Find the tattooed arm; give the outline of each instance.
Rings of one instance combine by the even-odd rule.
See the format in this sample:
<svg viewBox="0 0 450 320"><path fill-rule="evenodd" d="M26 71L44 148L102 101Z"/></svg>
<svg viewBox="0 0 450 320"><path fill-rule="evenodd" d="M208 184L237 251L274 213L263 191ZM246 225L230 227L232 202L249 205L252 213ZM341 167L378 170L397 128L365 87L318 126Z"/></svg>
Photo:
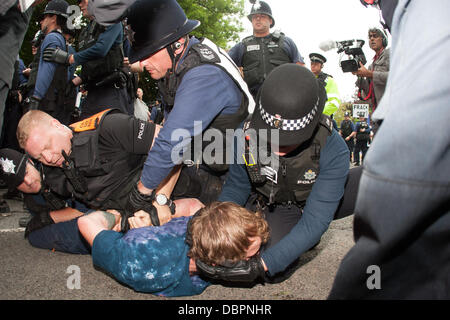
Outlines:
<svg viewBox="0 0 450 320"><path fill-rule="evenodd" d="M104 230L112 230L120 221L120 214L114 210L108 211L97 211L90 214L82 217L78 219L78 226L81 233L88 243L92 246L93 241L97 234Z"/></svg>

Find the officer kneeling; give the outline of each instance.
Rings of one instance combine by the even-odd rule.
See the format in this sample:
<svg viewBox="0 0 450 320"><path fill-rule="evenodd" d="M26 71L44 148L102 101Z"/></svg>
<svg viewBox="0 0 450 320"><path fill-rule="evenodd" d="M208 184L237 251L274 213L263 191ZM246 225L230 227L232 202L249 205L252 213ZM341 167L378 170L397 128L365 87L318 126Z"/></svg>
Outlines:
<svg viewBox="0 0 450 320"><path fill-rule="evenodd" d="M294 64L285 64L273 70L265 81L257 98L257 106L250 122L250 128L245 132L246 146L244 154L235 151L235 163L230 166L230 171L218 201L231 201L255 211L262 211L271 231L270 240L261 248L260 253L245 261L241 261L233 266L210 266L197 260L197 267L206 277L228 281L253 282L259 279L269 282L279 282L285 280L297 269L299 257L317 244L333 219L343 193L349 169L349 151L343 139L332 126L332 122L328 116L322 114L326 98L325 90L312 73L304 67ZM252 148L252 136L249 132L255 132L258 141L257 148ZM244 164L238 164L243 155L246 160ZM265 149L270 154L268 158Z"/></svg>

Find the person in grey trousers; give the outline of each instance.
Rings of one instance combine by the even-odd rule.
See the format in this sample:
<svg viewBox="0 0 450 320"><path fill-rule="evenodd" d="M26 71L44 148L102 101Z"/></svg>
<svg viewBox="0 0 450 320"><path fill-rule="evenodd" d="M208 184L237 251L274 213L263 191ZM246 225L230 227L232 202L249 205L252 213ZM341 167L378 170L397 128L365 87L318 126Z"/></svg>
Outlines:
<svg viewBox="0 0 450 320"><path fill-rule="evenodd" d="M385 93L372 117L377 120L384 119L365 158L356 204L354 222L354 232L355 244L344 258L337 273L329 298L334 299L450 299L450 164L450 132L448 128L450 117L450 72L445 72L450 64L450 2L446 0L399 0L395 10L390 28L392 36L391 67ZM383 11L391 0L376 1ZM383 17L388 16L387 12L383 12Z"/></svg>

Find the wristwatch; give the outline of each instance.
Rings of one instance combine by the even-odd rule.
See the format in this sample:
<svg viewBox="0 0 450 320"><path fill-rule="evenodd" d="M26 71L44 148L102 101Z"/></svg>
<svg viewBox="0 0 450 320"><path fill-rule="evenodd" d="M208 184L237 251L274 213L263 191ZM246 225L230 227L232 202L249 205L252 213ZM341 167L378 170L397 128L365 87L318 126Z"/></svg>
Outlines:
<svg viewBox="0 0 450 320"><path fill-rule="evenodd" d="M175 204L171 199L167 198L167 196L163 194L157 194L155 198L157 204L162 206L165 205L169 206L172 215L176 214L175 213Z"/></svg>

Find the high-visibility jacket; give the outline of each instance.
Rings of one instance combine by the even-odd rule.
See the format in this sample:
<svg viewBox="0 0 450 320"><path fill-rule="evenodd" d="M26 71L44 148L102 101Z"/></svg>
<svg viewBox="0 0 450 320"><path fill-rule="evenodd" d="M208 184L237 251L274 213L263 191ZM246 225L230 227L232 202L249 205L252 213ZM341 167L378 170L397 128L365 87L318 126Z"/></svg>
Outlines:
<svg viewBox="0 0 450 320"><path fill-rule="evenodd" d="M319 78L325 83L325 87L328 99L325 104L323 112L323 114L330 116L335 112L337 111L339 107L341 102L339 97L339 93L338 89L337 84L333 77L325 73L321 72L318 77Z"/></svg>

